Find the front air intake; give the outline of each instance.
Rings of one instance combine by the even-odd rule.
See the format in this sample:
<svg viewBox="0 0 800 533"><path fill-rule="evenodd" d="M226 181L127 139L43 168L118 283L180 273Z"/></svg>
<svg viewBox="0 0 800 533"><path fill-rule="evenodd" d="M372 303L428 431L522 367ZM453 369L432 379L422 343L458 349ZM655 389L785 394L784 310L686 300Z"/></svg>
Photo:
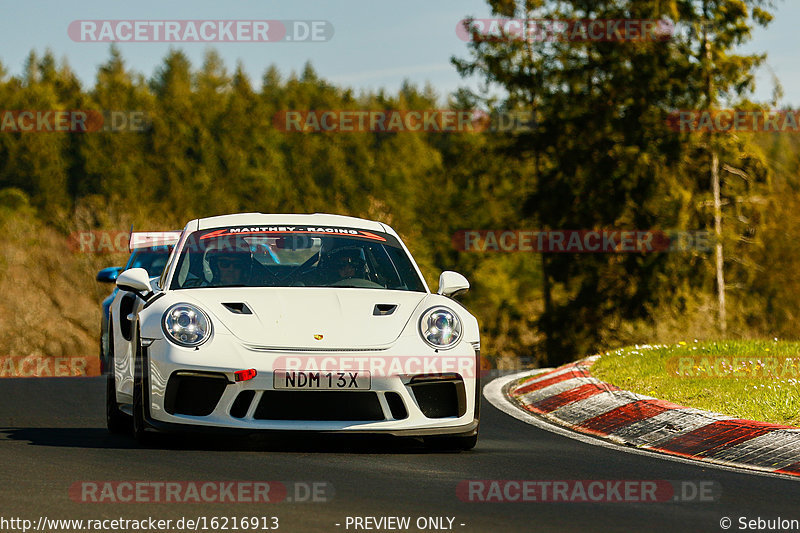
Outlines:
<svg viewBox="0 0 800 533"><path fill-rule="evenodd" d="M254 419L265 420L295 420L318 421L376 421L385 419L378 397L375 392L335 391L269 391L264 391L254 414Z"/></svg>
<svg viewBox="0 0 800 533"><path fill-rule="evenodd" d="M423 414L428 418L462 417L466 412L466 392L463 380L459 375L450 374L432 375L428 374L412 378L409 386Z"/></svg>
<svg viewBox="0 0 800 533"><path fill-rule="evenodd" d="M214 411L228 383L228 378L224 374L179 371L172 374L167 384L164 402L164 407L167 413L174 415L207 416Z"/></svg>

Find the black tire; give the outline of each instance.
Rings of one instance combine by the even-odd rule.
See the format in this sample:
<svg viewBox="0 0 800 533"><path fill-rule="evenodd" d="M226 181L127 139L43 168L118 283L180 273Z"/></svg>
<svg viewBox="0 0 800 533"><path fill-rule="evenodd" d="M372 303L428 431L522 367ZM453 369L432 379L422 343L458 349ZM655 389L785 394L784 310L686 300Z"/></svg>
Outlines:
<svg viewBox="0 0 800 533"><path fill-rule="evenodd" d="M106 373L107 382L106 393L106 418L108 431L113 434L118 434L129 433L131 430L131 417L120 410L116 398L116 388L113 361L110 351L106 356L106 365L104 369ZM113 343L113 331L109 328L109 341ZM101 339L101 358L103 354L102 337Z"/></svg>
<svg viewBox="0 0 800 533"><path fill-rule="evenodd" d="M477 434L472 436L456 436L450 437L446 436L442 437L428 437L424 439L425 446L430 449L437 450L467 451L472 449L476 446L478 437Z"/></svg>
<svg viewBox="0 0 800 533"><path fill-rule="evenodd" d="M109 348L107 351L103 343L102 325L99 344L99 351L101 366L101 372L104 374L113 374L113 367L110 363L111 357L111 347L113 342L112 337L113 331L110 312L109 314L108 331L107 335Z"/></svg>
<svg viewBox="0 0 800 533"><path fill-rule="evenodd" d="M133 403L132 407L133 417L133 435L137 442L142 445L147 445L150 441L150 435L147 431L147 424L145 419L144 406L144 376L143 359L137 335L135 346L134 369L133 398Z"/></svg>
<svg viewBox="0 0 800 533"><path fill-rule="evenodd" d="M122 434L130 432L132 422L131 417L120 410L116 398L115 379L113 373L107 376L106 399L106 418L108 431L113 434Z"/></svg>

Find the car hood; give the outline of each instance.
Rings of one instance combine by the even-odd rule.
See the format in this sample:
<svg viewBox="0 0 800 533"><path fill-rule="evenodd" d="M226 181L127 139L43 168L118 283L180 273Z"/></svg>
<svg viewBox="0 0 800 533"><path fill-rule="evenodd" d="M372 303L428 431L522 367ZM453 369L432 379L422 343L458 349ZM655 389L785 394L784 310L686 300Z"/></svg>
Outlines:
<svg viewBox="0 0 800 533"><path fill-rule="evenodd" d="M401 334L405 326L427 294L420 292L351 288L245 288L192 290L190 299L212 315L212 321L219 322L244 343L260 347L322 350L383 347L395 341ZM252 314L240 313L241 304L245 304ZM376 304L386 314L376 314Z"/></svg>

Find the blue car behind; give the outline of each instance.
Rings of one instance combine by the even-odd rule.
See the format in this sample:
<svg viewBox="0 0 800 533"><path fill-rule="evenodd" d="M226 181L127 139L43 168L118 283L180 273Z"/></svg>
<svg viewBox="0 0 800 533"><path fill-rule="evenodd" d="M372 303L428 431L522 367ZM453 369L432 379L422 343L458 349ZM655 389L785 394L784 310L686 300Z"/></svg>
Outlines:
<svg viewBox="0 0 800 533"><path fill-rule="evenodd" d="M100 270L96 277L97 281L105 283L114 283L121 272L131 268L144 268L151 277L160 277L173 246L161 245L159 246L145 247L134 249L125 267L111 267ZM100 340L100 358L101 370L104 375L108 366L109 342L109 319L110 307L118 291L116 285L111 294L102 301L101 335Z"/></svg>

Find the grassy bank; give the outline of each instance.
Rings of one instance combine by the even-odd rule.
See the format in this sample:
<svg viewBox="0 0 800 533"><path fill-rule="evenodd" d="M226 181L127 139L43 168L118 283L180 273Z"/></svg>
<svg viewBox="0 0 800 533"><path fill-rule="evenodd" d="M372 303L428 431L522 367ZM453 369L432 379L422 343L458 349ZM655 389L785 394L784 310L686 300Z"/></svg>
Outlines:
<svg viewBox="0 0 800 533"><path fill-rule="evenodd" d="M592 373L598 378L621 388L683 405L712 411L735 417L795 426L800 426L800 342L767 341L681 342L677 344L629 347L604 354L593 366Z"/></svg>
<svg viewBox="0 0 800 533"><path fill-rule="evenodd" d="M100 301L111 292L113 287L95 282L95 274L99 268L121 264L125 257L73 252L63 234L37 220L32 210L22 208L16 211L3 207L0 199L0 318L0 357L97 357L100 323Z"/></svg>

